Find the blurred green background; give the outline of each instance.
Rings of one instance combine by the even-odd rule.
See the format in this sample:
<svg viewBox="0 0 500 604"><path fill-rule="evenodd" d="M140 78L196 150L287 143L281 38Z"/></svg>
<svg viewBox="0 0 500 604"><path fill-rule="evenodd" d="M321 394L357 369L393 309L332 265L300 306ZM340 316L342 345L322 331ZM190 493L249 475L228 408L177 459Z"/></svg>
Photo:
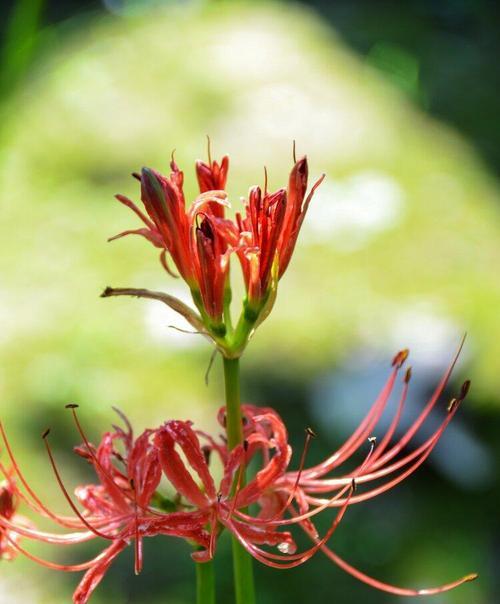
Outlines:
<svg viewBox="0 0 500 604"><path fill-rule="evenodd" d="M335 537L336 549L352 563L383 580L413 586L434 585L476 570L481 576L477 582L431 600L440 604L493 604L499 601L500 399L498 394L500 345L499 144L498 95L500 89L498 8L495 3L458 1L214 2L21 0L5 3L2 23L0 125L0 411L28 476L61 511L67 508L53 481L39 435L48 424L69 486L85 478L85 468L71 457L71 448L78 440L63 404L79 402L82 420L94 440L114 420L110 405L122 407L139 429L171 417L190 418L208 430L215 430L214 411L221 402L220 366L214 366L208 388L203 380L211 349L205 341L167 328L182 322L154 303L131 299L101 300L98 295L105 285L147 287L186 296L180 284L163 274L155 251L138 237L107 244L107 237L137 224L132 214L112 199L117 191L137 199L138 187L128 174L146 164L165 171L172 148L185 173L190 196L195 195L194 159L205 156L205 134L212 136L214 157L229 153L232 163L228 188L235 207L250 185L262 182L265 164L273 187L283 186L291 165L291 140L309 157L312 175L328 174L313 202L292 264L282 282L275 310L253 340L242 367L246 401L274 405L285 416L294 443L300 446L305 425L318 431L312 456L318 458L337 447L359 421L384 379L392 353L409 345L415 378L407 417L419 410L466 330L469 336L450 393L466 376L473 379L472 395L426 465L410 481L378 499L350 510ZM194 600L193 571L187 546L171 539L146 542L144 574L133 577L131 551L119 557L92 601L187 604ZM260 604L275 602L383 603L400 601L356 582L319 555L301 568L282 572L256 567ZM0 564L0 602L66 603L79 577L41 570L25 560ZM223 539L217 563L220 603L232 602L228 544ZM35 552L67 562L63 552L39 547ZM81 558L94 552L95 544L82 549Z"/></svg>

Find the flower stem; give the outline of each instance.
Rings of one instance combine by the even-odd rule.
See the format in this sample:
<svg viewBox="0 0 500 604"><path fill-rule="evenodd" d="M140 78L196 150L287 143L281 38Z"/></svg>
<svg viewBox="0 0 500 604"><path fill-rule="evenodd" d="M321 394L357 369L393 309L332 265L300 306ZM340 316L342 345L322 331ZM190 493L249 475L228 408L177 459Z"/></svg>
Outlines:
<svg viewBox="0 0 500 604"><path fill-rule="evenodd" d="M208 561L210 562L195 563L196 571L196 590L197 598L196 600L197 604L215 604L215 584L214 565L213 561Z"/></svg>
<svg viewBox="0 0 500 604"><path fill-rule="evenodd" d="M224 369L226 404L226 430L228 441L228 448L232 449L237 445L243 442L243 428L240 397L239 359L228 359L223 357ZM255 594L252 559L234 535L232 538L233 566L236 604L255 604Z"/></svg>

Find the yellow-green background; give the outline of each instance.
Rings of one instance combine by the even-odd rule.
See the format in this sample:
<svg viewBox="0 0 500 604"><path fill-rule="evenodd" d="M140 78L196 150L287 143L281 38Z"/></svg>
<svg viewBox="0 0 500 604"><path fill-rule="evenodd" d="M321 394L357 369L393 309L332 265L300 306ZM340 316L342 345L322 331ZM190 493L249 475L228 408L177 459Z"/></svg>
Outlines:
<svg viewBox="0 0 500 604"><path fill-rule="evenodd" d="M211 351L206 341L167 329L174 319L153 303L130 299L101 300L98 295L105 285L147 287L182 294L182 285L162 273L155 250L139 237L106 244L107 237L137 224L134 216L112 199L118 191L137 199L138 186L128 174L144 165L167 171L171 149L185 172L188 197L195 195L194 160L205 155L205 134L211 134L214 156L231 155L229 190L234 208L252 184L261 183L265 164L273 187L283 186L291 165L291 141L295 138L299 153L308 153L311 175L327 174L280 290L273 314L258 331L243 362L245 399L278 406L299 444L303 427L312 423L321 436L316 455L338 444L346 434L322 423L321 404L311 402L317 381L356 366L358 359L387 359L406 344L415 345L415 373L422 389L432 386L430 364L441 370L466 330L469 338L454 383L471 376L474 388L459 421L494 464L483 482L452 482L430 466L408 484L347 516L336 541L340 553L382 579L412 585L434 584L477 570L481 579L433 602L491 604L499 597L493 569L498 565L498 466L500 315L499 190L494 168L458 130L429 115L419 100L418 70L403 52L380 43L366 60L347 46L335 31L335 19L328 22L312 10L294 3L106 3L109 10L93 4L72 18L44 25L43 11L37 26L35 2L19 2L11 6L11 21L4 24L3 84L0 162L0 413L30 479L61 510L65 505L55 486L38 434L50 424L69 486L87 475L71 458L71 447L78 440L63 404L79 402L83 421L94 439L114 420L110 405L119 405L139 429L172 417L191 418L199 425L215 431L214 411L221 402L220 366L215 364L208 388L203 377ZM132 577L130 552L120 557L92 601L183 604L194 600L189 548L174 540L160 539L146 546L145 573ZM302 568L284 573L257 568L259 602L398 602L355 582L319 556ZM78 577L37 569L31 562L0 563L0 602L67 602ZM231 602L228 550L223 542L218 562L220 603ZM399 79L383 77L377 68L386 61ZM45 556L66 561L66 553L40 547ZM388 8L380 10L379 20L398 20Z"/></svg>

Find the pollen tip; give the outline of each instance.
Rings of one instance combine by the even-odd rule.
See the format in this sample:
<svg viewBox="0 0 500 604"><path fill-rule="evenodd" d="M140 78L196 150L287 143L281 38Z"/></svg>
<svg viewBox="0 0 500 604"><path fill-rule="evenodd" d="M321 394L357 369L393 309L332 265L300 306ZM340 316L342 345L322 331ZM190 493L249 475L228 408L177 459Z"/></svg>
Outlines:
<svg viewBox="0 0 500 604"><path fill-rule="evenodd" d="M472 573L467 575L463 578L464 582L470 582L476 580L479 576L479 574L477 573Z"/></svg>
<svg viewBox="0 0 500 604"><path fill-rule="evenodd" d="M243 447L245 452L248 451L249 445L248 441L246 440L244 440L243 443Z"/></svg>
<svg viewBox="0 0 500 604"><path fill-rule="evenodd" d="M398 352L394 357L392 363L392 367L396 366L397 368L401 368L401 367L408 357L409 355L409 349L406 348Z"/></svg>
<svg viewBox="0 0 500 604"><path fill-rule="evenodd" d="M108 297L112 295L113 290L114 289L109 286L108 285L100 295L102 298Z"/></svg>
<svg viewBox="0 0 500 604"><path fill-rule="evenodd" d="M412 368L413 367L409 366L406 371L405 378L404 376L404 381L407 385L409 383L412 376Z"/></svg>
<svg viewBox="0 0 500 604"><path fill-rule="evenodd" d="M368 438L368 442L371 444L376 444L377 440L377 437L376 436L372 436Z"/></svg>
<svg viewBox="0 0 500 604"><path fill-rule="evenodd" d="M68 409L74 409L79 408L79 405L75 403L72 403L65 405L65 408Z"/></svg>
<svg viewBox="0 0 500 604"><path fill-rule="evenodd" d="M42 439L46 439L50 432L50 428L47 428L42 434Z"/></svg>
<svg viewBox="0 0 500 604"><path fill-rule="evenodd" d="M351 486L354 493L355 492L357 488L356 480L353 478L351 482Z"/></svg>
<svg viewBox="0 0 500 604"><path fill-rule="evenodd" d="M467 395L470 389L471 381L472 380L466 380L462 385L460 393L460 399L463 400Z"/></svg>
<svg viewBox="0 0 500 604"><path fill-rule="evenodd" d="M141 176L140 173L136 172L132 172L131 174L133 178L137 179L140 183L141 180Z"/></svg>
<svg viewBox="0 0 500 604"><path fill-rule="evenodd" d="M311 437L312 438L316 438L317 435L316 434L310 427L306 427L305 431L307 436Z"/></svg>
<svg viewBox="0 0 500 604"><path fill-rule="evenodd" d="M451 399L448 405L447 410L449 412L451 412L456 408L460 401L459 399L454 398L452 399Z"/></svg>

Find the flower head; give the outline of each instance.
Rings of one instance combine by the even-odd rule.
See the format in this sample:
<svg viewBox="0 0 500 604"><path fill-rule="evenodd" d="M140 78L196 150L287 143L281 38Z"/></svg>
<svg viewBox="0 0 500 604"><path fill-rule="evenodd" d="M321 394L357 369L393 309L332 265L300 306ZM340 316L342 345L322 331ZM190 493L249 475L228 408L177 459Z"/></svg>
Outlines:
<svg viewBox="0 0 500 604"><path fill-rule="evenodd" d="M195 167L200 193L188 209L183 192L184 176L172 157L170 178L150 168L143 168L141 174L133 174L141 182L141 197L145 213L124 195L117 195L117 199L135 213L143 223L144 227L125 231L111 238L113 240L131 234L141 235L161 250L160 261L168 273L174 274L168 260L170 256L178 272L189 287L196 310L190 308L167 294L132 288L107 288L102 296L131 295L160 299L185 317L198 332L212 339L224 356L233 358L240 356L254 330L269 314L276 298L277 284L289 264L303 220L315 189L323 179L323 175L308 192L308 166L306 157L294 162L287 187L271 193L258 187L251 187L243 215L237 212L234 222L225 216L225 210L229 205L225 189L230 159L226 156L219 162L211 160L210 149L208 163L197 161ZM230 261L233 254L237 255L242 269L246 292L241 314L234 328L230 314L231 288L229 278Z"/></svg>
<svg viewBox="0 0 500 604"><path fill-rule="evenodd" d="M48 432L43 433L47 451L57 481L75 516L58 515L47 508L28 484L18 465L1 424L0 431L13 469L9 472L0 464L6 480L0 491L0 552L6 559L20 552L47 567L67 571L86 571L72 598L76 604L85 604L118 554L130 544L134 544L136 573L140 572L143 563L142 542L145 537L171 535L185 539L198 547L191 555L198 564L214 558L218 540L224 531L230 532L255 559L270 567L284 569L300 566L320 551L346 572L373 587L397 595L412 596L442 593L474 579L477 575L469 575L436 588L412 589L390 585L367 575L343 559L329 543L349 508L390 490L414 473L428 458L468 392L470 383L465 381L458 395L446 407L441 423L423 443L409 451L405 449L439 402L456 361L455 357L421 412L399 440L393 440L405 405L411 376L410 368L404 371L397 410L386 432L377 440L373 435L408 356L406 349L394 356L392 371L368 413L353 433L339 448L320 463L306 468L306 455L315 433L310 429L306 430L305 446L296 469L291 470L292 452L285 423L273 409L244 405L243 442L229 450L226 438L215 439L194 427L190 421L171 420L136 437L125 417L125 427L105 433L96 448L88 441L78 419L74 405L69 405L84 443L74 450L94 468L98 482L77 487L75 493L78 506L67 491L48 441ZM78 544L98 537L107 540L108 546L93 559L79 564L59 564L38 558L18 544L21 538L62 545ZM38 530L17 513L17 504L23 500L33 511L56 522L70 533L49 533ZM321 535L316 526L317 516L334 510L328 529ZM298 552L295 531L303 532L313 544ZM162 475L176 492L174 500L164 497L160 483ZM222 465L222 477L217 484L210 466L214 455ZM219 410L219 421L224 428L226 409ZM24 493L18 488L17 481L24 487ZM250 466L252 473L244 480ZM343 470L347 461L351 469Z"/></svg>
<svg viewBox="0 0 500 604"><path fill-rule="evenodd" d="M388 429L379 441L373 435L394 388L399 374L409 353L405 349L394 357L392 370L386 382L365 418L343 445L320 463L308 468L305 463L307 451L314 436L313 430L307 429L305 445L297 470L289 470L291 451L284 422L273 409L244 406L245 426L245 444L230 451L223 451L225 473L220 492L220 522L233 533L248 552L259 561L274 568L290 568L303 563L318 551L322 552L333 562L351 575L373 587L393 594L406 596L429 595L447 591L476 578L475 573L435 588L425 589L409 589L388 584L367 575L344 560L328 543L349 506L366 501L390 490L414 473L428 458L468 392L470 383L466 380L457 396L448 405L441 423L422 444L410 451L406 451L407 446L438 404L457 359L455 357L428 401L413 423L397 442L392 441L402 415L411 377L411 368L405 370L397 411ZM335 508L336 513L328 530L321 537L315 525L316 516ZM290 530L298 528L309 537L313 544L308 550L298 553ZM244 487L238 479L251 460L262 457L262 466ZM354 469L341 471L346 462L352 462L368 442L367 452L355 464ZM260 511L254 516L244 510L251 504L257 504ZM263 549L260 544L277 545L279 552ZM220 422L224 426L225 408L219 414ZM229 489L236 479L236 492ZM256 540L255 535L261 536L261 541Z"/></svg>
<svg viewBox="0 0 500 604"><path fill-rule="evenodd" d="M56 513L47 507L29 485L16 460L2 424L0 428L6 450L14 469L9 474L2 464L0 468L9 481L2 493L2 512L0 516L0 540L2 557L10 557L20 552L32 560L49 568L65 571L86 571L72 597L75 604L86 603L114 560L131 542L135 546L135 572L140 573L143 563L142 541L144 537L163 535L180 537L207 549L210 541L209 534L204 528L208 520L207 513L202 510L185 511L180 502L171 502L158 494L157 490L161 477L161 469L158 459L158 452L152 441L154 431L146 430L136 439L127 420L125 429L116 427L114 431L105 433L96 448L89 442L82 430L74 406L69 404L84 442L74 451L92 466L98 479L95 484L80 485L75 490L76 504L65 486L48 441L48 430L43 436L49 458L57 481L74 515L68 516ZM39 558L18 544L21 538L64 546L74 545L97 538L105 540L108 544L101 553L86 562L75 564L60 564ZM39 516L49 519L70 532L56 533L41 531L13 512L15 506L12 502L21 500ZM16 476L24 491L20 489L10 476Z"/></svg>

